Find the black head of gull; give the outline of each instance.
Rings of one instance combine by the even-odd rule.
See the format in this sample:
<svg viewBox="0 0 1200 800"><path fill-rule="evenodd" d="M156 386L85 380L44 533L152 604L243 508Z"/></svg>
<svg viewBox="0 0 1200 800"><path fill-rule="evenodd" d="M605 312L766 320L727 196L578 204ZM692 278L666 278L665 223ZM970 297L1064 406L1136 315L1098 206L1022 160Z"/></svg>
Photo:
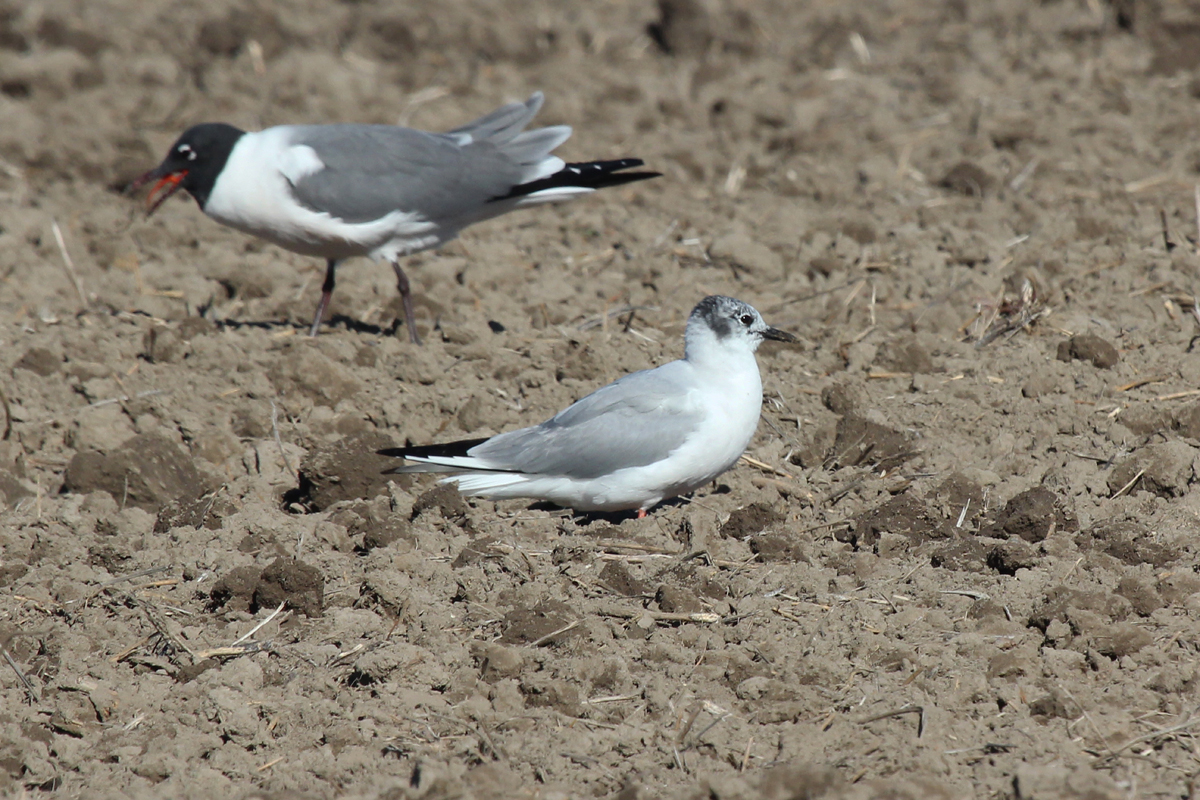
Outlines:
<svg viewBox="0 0 1200 800"><path fill-rule="evenodd" d="M245 132L231 125L220 123L203 123L189 128L177 139L160 165L144 174L128 187L131 192L152 181L157 181L147 198L147 216L151 214L174 193L181 189L186 190L203 208L234 147Z"/></svg>

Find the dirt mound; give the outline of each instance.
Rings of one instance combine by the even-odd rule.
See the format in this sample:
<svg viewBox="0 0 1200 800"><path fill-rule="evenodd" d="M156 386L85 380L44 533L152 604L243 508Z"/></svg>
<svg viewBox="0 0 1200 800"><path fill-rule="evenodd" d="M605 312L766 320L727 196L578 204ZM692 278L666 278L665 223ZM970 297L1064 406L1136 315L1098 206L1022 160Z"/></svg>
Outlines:
<svg viewBox="0 0 1200 800"><path fill-rule="evenodd" d="M121 503L156 511L167 503L183 496L192 497L205 491L204 483L189 454L171 439L155 432L133 437L110 454L88 451L76 453L64 472L63 491L84 494L96 491L106 491Z"/></svg>

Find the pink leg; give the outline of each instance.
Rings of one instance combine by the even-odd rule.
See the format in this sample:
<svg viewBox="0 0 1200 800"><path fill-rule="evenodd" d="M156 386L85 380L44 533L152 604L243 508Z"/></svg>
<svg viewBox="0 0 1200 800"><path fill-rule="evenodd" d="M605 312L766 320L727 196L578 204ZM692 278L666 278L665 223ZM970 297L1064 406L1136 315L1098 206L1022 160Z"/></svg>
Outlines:
<svg viewBox="0 0 1200 800"><path fill-rule="evenodd" d="M639 509L637 515L637 519L644 519L647 515L647 511L644 509Z"/></svg>
<svg viewBox="0 0 1200 800"><path fill-rule="evenodd" d="M421 341L416 328L415 317L411 295L409 282L406 275L398 263L393 262L393 267L397 277L397 283L404 311L406 324L411 342L420 345Z"/></svg>
<svg viewBox="0 0 1200 800"><path fill-rule="evenodd" d="M310 336L315 337L318 333L322 321L330 303L332 294L335 284L335 272L338 261L330 259L327 263L327 268L322 288L322 294L316 310L310 330Z"/></svg>

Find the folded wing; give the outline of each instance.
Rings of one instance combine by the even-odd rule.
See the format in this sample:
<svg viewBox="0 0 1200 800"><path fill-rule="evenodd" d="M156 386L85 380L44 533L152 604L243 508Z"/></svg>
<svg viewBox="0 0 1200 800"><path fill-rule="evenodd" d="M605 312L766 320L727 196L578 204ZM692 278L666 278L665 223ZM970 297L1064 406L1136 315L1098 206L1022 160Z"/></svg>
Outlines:
<svg viewBox="0 0 1200 800"><path fill-rule="evenodd" d="M585 480L607 475L624 468L645 466L664 459L681 446L703 421L704 409L695 394L677 379L687 366L685 362L674 362L658 369L633 373L589 395L541 425L505 433L479 443L475 441L385 452L424 462L400 468L405 471L486 471L562 477Z"/></svg>
<svg viewBox="0 0 1200 800"><path fill-rule="evenodd" d="M371 222L395 211L418 213L431 222L452 225L474 219L489 201L508 196L517 185L543 179L562 170L563 160L549 154L572 134L568 126L556 126L523 132L542 105L542 95L537 93L524 103L511 103L467 125L442 134L386 125L339 125L293 126L290 130L290 146L310 149L324 167L293 182L293 196L303 205L351 223Z"/></svg>

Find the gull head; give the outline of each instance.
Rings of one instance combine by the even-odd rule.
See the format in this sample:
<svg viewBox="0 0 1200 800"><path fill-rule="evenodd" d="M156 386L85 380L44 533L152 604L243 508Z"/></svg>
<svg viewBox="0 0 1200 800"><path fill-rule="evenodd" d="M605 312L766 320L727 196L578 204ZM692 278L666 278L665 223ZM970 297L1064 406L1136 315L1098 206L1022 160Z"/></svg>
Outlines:
<svg viewBox="0 0 1200 800"><path fill-rule="evenodd" d="M127 187L126 192L131 193L153 181L154 185L147 199L147 216L151 215L171 196L182 189L191 194L203 207L234 146L243 134L240 129L221 123L204 123L189 128L175 142L160 165L142 175Z"/></svg>
<svg viewBox="0 0 1200 800"><path fill-rule="evenodd" d="M704 357L705 352L741 352L753 353L764 339L796 343L796 338L790 333L768 326L756 309L744 302L730 297L713 295L706 297L698 303L691 313L687 325L685 340L685 358Z"/></svg>

